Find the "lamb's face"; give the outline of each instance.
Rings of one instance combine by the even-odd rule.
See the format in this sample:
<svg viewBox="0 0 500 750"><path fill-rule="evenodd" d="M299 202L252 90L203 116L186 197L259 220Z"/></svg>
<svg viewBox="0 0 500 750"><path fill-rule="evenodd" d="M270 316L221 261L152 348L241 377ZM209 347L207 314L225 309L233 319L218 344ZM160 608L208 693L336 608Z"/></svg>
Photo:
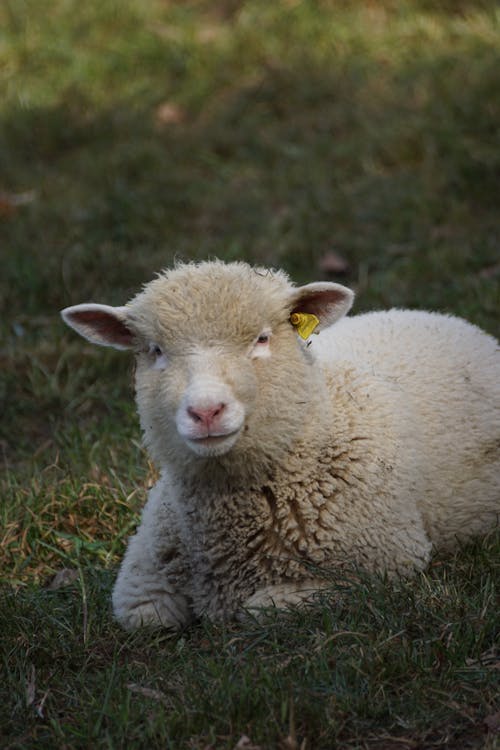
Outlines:
<svg viewBox="0 0 500 750"><path fill-rule="evenodd" d="M125 307L111 308L100 305L79 305L62 312L66 322L95 343L134 349L137 358L136 377L137 402L146 442L155 461L162 465L178 460L197 460L236 454L245 458L257 450L271 456L286 448L301 430L313 373L305 342L298 336L289 316L295 312L318 315L320 327L327 325L346 311L352 302L352 292L336 284L313 284L297 289L290 284L284 273L251 268L245 264L209 263L185 265L159 276Z"/></svg>
<svg viewBox="0 0 500 750"><path fill-rule="evenodd" d="M145 437L156 458L166 458L174 452L185 451L204 457L219 456L231 450L239 442L247 438L255 439L255 426L266 423L273 412L283 408L279 382L286 382L288 370L294 366L302 368L306 365L302 358L293 354L287 359L279 355L283 348L278 340L290 333L280 323L273 327L267 323L244 341L231 339L211 345L197 341L186 342L181 350L176 349L174 341L167 336L159 337L147 344L147 349L137 355L136 388L138 406ZM297 345L292 340L292 350Z"/></svg>
<svg viewBox="0 0 500 750"><path fill-rule="evenodd" d="M254 273L248 278L236 274L228 279L227 267L222 266L224 273L212 274L209 280L193 278L192 268L189 279L169 276L158 279L131 305L130 318L140 335L142 346L137 355L136 389L139 412L146 441L155 459L163 464L182 454L208 458L243 450L250 444L266 443L266 433L274 432L273 425L283 424L290 409L290 393L311 363L290 321L289 284L282 278L260 277ZM294 424L282 430L291 440Z"/></svg>
<svg viewBox="0 0 500 750"><path fill-rule="evenodd" d="M152 345L152 356L149 363L141 363L137 370L137 390L140 397L144 377L148 383L151 379L151 363L157 379L155 389L159 403L163 402L169 416L169 428L174 425L178 436L188 449L201 456L221 455L231 449L248 425L248 419L254 410L259 378L266 377L266 372L254 365L254 360L271 357L271 330L268 326L249 347L242 347L233 342L215 346L200 346L195 344L186 352L177 356L169 354L168 345ZM146 420L149 411L147 407L140 412L145 412Z"/></svg>

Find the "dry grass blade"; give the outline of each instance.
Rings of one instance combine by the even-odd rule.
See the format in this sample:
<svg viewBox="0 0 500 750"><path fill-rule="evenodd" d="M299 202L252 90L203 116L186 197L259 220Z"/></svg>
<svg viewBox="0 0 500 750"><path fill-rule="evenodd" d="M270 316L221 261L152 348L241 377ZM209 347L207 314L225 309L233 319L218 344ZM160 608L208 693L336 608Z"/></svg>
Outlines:
<svg viewBox="0 0 500 750"><path fill-rule="evenodd" d="M168 699L165 694L158 690L132 683L127 684L127 689L132 693L136 694L141 695L152 700L166 704L168 704Z"/></svg>
<svg viewBox="0 0 500 750"><path fill-rule="evenodd" d="M255 745L248 736L242 735L236 744L233 750L265 750L259 745Z"/></svg>

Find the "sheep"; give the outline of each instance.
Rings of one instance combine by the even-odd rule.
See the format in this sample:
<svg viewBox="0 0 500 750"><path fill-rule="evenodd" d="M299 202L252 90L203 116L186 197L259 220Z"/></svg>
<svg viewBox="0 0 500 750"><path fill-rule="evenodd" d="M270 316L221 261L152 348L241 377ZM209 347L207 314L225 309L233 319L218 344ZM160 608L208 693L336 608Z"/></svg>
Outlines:
<svg viewBox="0 0 500 750"><path fill-rule="evenodd" d="M321 569L340 570L348 567L406 577L425 568L434 550L451 550L464 541L495 528L500 514L500 353L496 339L458 317L429 312L396 309L345 317L353 302L354 292L337 283L318 282L296 287L282 270L272 271L238 262L207 261L182 264L161 273L124 307L82 303L62 310L63 321L93 343L135 352L136 399L145 443L161 474L151 490L136 534L130 539L112 594L114 615L126 630L151 625L177 629L203 615L215 621L305 601L326 584Z"/></svg>

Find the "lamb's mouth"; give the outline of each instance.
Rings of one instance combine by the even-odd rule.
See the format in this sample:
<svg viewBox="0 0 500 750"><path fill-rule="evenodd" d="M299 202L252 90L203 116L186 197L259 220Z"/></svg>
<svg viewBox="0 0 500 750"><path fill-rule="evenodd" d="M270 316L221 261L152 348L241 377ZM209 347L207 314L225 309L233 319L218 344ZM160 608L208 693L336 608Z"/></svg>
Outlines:
<svg viewBox="0 0 500 750"><path fill-rule="evenodd" d="M208 435L204 437L196 438L189 438L189 441L197 444L198 445L216 445L223 442L227 439L237 435L240 430L237 430L232 432L220 435Z"/></svg>
<svg viewBox="0 0 500 750"><path fill-rule="evenodd" d="M233 431L223 434L209 435L197 438L191 437L185 438L188 445L194 452L200 455L219 455L228 451L233 446L242 430L241 427Z"/></svg>

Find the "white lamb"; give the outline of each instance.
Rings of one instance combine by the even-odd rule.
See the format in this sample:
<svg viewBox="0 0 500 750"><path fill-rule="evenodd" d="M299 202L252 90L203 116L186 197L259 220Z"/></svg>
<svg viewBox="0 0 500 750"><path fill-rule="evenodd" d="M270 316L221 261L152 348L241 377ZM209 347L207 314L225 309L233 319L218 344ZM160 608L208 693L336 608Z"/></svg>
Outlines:
<svg viewBox="0 0 500 750"><path fill-rule="evenodd" d="M124 307L82 304L63 310L64 321L92 342L135 351L137 403L146 444L162 475L150 493L137 534L131 538L113 593L114 614L126 629L155 624L177 629L202 614L216 620L270 604L281 606L300 601L325 584L318 570L351 566L403 575L425 568L434 549L451 549L459 542L496 527L500 512L500 353L497 340L459 318L425 312L394 310L343 318L353 303L353 292L335 283L317 283L295 288L283 272L218 261L181 265L160 275ZM317 319L319 335L307 339Z"/></svg>

